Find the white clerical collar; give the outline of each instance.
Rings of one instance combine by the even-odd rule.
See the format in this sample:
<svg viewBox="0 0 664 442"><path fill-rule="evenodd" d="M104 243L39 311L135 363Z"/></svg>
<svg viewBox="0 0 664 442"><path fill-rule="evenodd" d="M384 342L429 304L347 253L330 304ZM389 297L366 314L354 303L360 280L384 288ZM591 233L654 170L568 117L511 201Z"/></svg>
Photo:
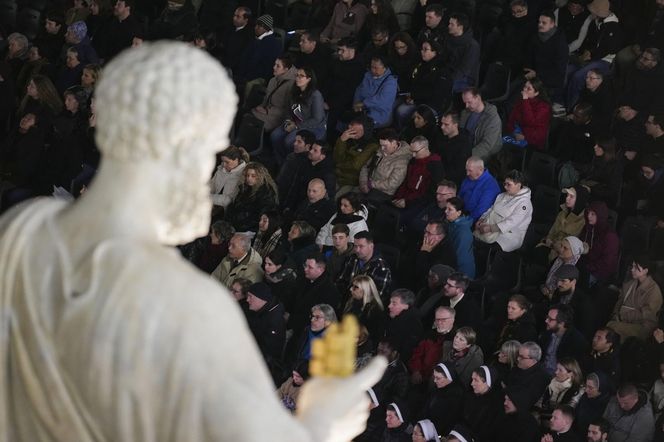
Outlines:
<svg viewBox="0 0 664 442"><path fill-rule="evenodd" d="M256 37L260 40L261 40L265 37L273 34L273 31L268 31L266 32L260 36Z"/></svg>
<svg viewBox="0 0 664 442"><path fill-rule="evenodd" d="M450 307L454 308L463 298L465 295L465 293L463 293L452 299L450 301Z"/></svg>

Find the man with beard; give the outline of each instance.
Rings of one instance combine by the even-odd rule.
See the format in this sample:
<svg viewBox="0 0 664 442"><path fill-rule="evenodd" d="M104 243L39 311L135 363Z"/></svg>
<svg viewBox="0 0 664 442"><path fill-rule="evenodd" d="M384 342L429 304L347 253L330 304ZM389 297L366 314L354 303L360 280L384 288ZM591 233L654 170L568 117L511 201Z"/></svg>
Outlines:
<svg viewBox="0 0 664 442"><path fill-rule="evenodd" d="M592 423L588 425L587 432L587 442L608 442L608 435L610 428L610 424L604 419L598 419Z"/></svg>
<svg viewBox="0 0 664 442"><path fill-rule="evenodd" d="M315 410L303 401L296 419L278 402L271 379L234 298L210 277L198 271L169 246L188 242L207 233L212 206L207 185L217 152L226 145L237 101L233 86L220 65L204 52L182 43L159 42L121 53L104 70L104 76L96 88L96 139L103 156L97 176L88 191L74 204L47 198L12 210L0 222L1 313L0 320L0 440L51 440L57 442L103 440L180 441L263 440L269 426L272 440L295 441L348 441L361 431L368 416L367 388L379 381L387 362L381 358L368 365L363 373L346 379L315 379L303 388ZM262 426L251 425L259 415Z"/></svg>

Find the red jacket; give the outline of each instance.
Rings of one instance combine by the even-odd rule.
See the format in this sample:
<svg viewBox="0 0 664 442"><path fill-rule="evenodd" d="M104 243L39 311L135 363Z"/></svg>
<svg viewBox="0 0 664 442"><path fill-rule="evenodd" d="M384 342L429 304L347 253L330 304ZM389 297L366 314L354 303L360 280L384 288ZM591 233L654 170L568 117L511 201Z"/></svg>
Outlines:
<svg viewBox="0 0 664 442"><path fill-rule="evenodd" d="M408 367L411 373L418 372L422 375L423 379L427 379L432 376L433 368L440 360L442 356L443 344L446 340L452 340L456 330L453 330L444 335L440 335L433 330L431 334L417 344L408 363Z"/></svg>
<svg viewBox="0 0 664 442"><path fill-rule="evenodd" d="M439 155L431 153L428 157L419 159L411 159L408 165L406 178L397 190L393 199L404 199L407 206L417 201L426 197L433 183L437 183L443 176L441 159Z"/></svg>
<svg viewBox="0 0 664 442"><path fill-rule="evenodd" d="M523 134L527 142L540 150L544 149L551 119L551 107L549 103L537 97L526 100L520 99L515 105L509 116L507 128L508 132L512 135L516 124L520 126Z"/></svg>

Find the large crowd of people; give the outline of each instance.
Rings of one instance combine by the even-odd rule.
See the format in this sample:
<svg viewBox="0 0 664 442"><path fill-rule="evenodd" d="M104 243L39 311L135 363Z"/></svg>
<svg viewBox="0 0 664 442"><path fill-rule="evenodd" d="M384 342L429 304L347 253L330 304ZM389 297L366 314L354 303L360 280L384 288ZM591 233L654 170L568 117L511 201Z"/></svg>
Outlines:
<svg viewBox="0 0 664 442"><path fill-rule="evenodd" d="M244 313L285 407L296 412L300 388L307 378L312 343L345 314L354 314L360 322L356 367L361 368L376 354L390 361L382 380L367 392L372 412L359 441L542 442L567 441L664 441L664 319L660 286L664 275L664 0L297 0L288 2L216 0L137 1L133 0L7 1L15 6L14 16L1 10L0 35L0 207L3 211L33 196L78 199L93 179L100 159L95 143L95 84L104 73L104 65L127 48L160 39L183 40L218 59L234 81L240 100L230 146L221 152L210 182L213 211L209 235L179 247L184 257L227 287ZM251 126L261 132L255 144L236 143ZM38 24L26 22L25 11L37 12Z"/></svg>

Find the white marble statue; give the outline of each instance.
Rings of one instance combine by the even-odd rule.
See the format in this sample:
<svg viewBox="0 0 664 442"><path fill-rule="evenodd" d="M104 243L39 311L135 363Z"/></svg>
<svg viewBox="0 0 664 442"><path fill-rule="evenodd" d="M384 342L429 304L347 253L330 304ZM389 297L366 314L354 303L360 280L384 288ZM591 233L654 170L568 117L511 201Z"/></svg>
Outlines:
<svg viewBox="0 0 664 442"><path fill-rule="evenodd" d="M185 242L207 233L211 205L207 185L216 152L225 146L236 103L234 88L220 66L203 52L180 43L156 43L124 52L107 67L96 91L97 141L103 155L100 171L89 190L74 204L48 199L37 200L13 209L0 220L0 442L71 442L346 441L362 430L369 409L365 390L380 379L386 361L378 358L362 372L347 379L313 379L302 393L298 415L294 418L279 404L267 371L234 299L215 281L192 267L167 245Z"/></svg>

